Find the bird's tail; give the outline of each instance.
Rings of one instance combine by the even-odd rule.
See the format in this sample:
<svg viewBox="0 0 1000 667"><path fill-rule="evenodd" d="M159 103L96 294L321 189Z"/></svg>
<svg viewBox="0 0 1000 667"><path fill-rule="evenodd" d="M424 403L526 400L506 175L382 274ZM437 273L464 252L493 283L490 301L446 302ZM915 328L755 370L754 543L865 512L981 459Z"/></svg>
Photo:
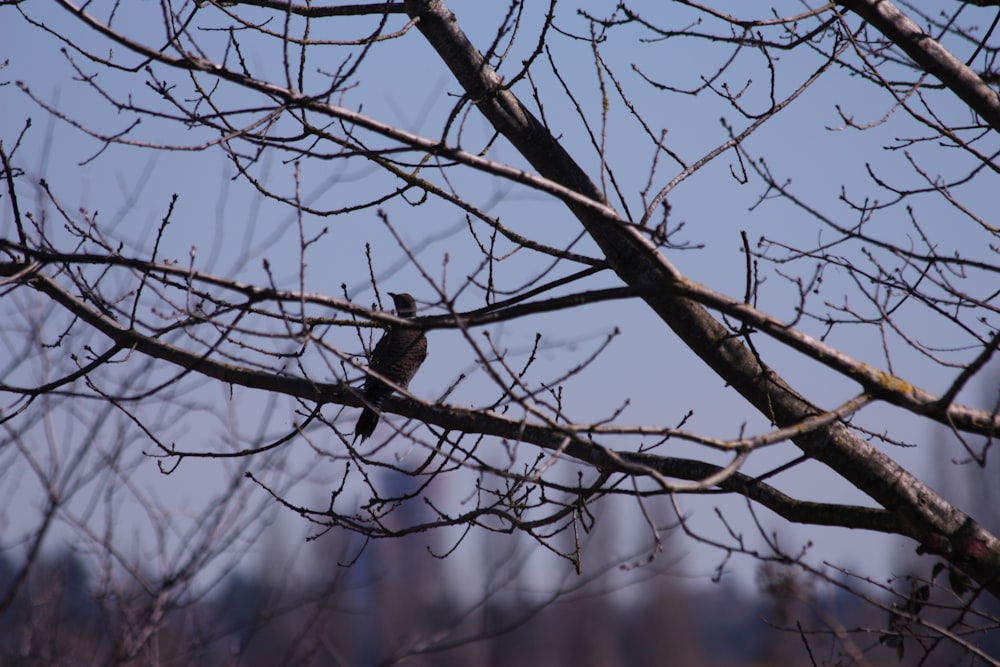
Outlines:
<svg viewBox="0 0 1000 667"><path fill-rule="evenodd" d="M360 437L363 441L372 435L380 417L380 412L367 407L363 411L357 422L354 434L354 442Z"/></svg>

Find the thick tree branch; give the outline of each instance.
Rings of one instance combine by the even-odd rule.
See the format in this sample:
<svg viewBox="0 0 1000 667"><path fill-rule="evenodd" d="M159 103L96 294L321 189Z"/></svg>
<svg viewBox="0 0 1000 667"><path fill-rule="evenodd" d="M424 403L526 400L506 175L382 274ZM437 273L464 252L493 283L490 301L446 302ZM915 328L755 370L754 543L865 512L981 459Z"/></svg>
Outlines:
<svg viewBox="0 0 1000 667"><path fill-rule="evenodd" d="M773 372L701 306L690 299L673 295L672 285L684 280L674 266L633 228L596 206L583 207L571 200L567 204L608 257L609 264L626 283L644 290L660 286L662 295L645 297L648 304L700 358L777 425L788 425L820 411ZM923 543L938 534L950 541L949 557L1000 598L1000 541L898 464L840 424L801 435L793 440L807 455L826 464L899 518L910 536ZM453 13L439 0L407 0L408 13L419 20L418 27L483 114L544 177L556 181L596 202L605 202L599 190L551 134L504 85L461 30Z"/></svg>
<svg viewBox="0 0 1000 667"><path fill-rule="evenodd" d="M932 74L964 101L985 121L996 131L1000 131L1000 95L986 83L970 68L952 54L888 0L837 0L839 4L862 17L905 52L924 70Z"/></svg>

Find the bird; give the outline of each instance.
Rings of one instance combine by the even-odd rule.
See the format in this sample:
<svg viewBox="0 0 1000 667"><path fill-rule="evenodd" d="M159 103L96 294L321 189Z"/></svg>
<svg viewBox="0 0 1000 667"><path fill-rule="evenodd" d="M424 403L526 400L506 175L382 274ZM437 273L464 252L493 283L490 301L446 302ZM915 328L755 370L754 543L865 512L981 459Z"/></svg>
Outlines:
<svg viewBox="0 0 1000 667"><path fill-rule="evenodd" d="M427 340L422 330L408 327L390 327L375 346L369 358L368 368L372 372L367 375L363 389L364 409L356 424L354 435L354 443L360 437L362 442L372 435L380 417L380 410L384 402L393 392L394 388L383 382L384 378L400 388L406 388L427 355ZM409 293L391 293L398 317L408 319L416 317L416 302Z"/></svg>

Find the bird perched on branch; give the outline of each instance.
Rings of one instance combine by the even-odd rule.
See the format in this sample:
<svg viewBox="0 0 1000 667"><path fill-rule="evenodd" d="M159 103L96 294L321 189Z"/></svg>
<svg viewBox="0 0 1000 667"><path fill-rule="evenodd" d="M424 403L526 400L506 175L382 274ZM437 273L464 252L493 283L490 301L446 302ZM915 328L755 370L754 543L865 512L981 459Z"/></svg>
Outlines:
<svg viewBox="0 0 1000 667"><path fill-rule="evenodd" d="M382 337L375 346L369 358L369 373L366 378L363 391L365 407L356 425L354 441L360 437L362 441L371 436L379 420L381 406L394 390L384 379L401 388L406 388L427 355L427 340L421 329L393 326ZM393 299L398 317L408 319L416 316L416 304L413 297L406 293L398 294L388 293Z"/></svg>

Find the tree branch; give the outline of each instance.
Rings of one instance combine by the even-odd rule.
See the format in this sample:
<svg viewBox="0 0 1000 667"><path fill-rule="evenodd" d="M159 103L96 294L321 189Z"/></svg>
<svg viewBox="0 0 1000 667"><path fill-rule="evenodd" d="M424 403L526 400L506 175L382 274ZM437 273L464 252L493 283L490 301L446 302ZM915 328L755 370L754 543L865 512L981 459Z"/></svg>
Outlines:
<svg viewBox="0 0 1000 667"><path fill-rule="evenodd" d="M988 124L996 131L1000 131L1000 95L980 78L975 72L952 54L888 0L837 0L839 4L855 13L867 21L907 54L923 69L932 74L964 101Z"/></svg>
<svg viewBox="0 0 1000 667"><path fill-rule="evenodd" d="M660 288L660 294L644 298L651 308L703 360L768 418L780 425L794 424L819 410L789 386L705 310L691 299L673 295L675 284L685 280L674 266L633 228L599 206L580 207L574 199L563 199L607 256L610 266L627 284L644 290ZM898 464L838 423L797 437L793 441L810 457L821 461L898 517L909 535L922 543L933 535L944 535L950 540L966 540L969 533L976 549L955 549L963 555L952 559L1000 599L1000 541ZM465 36L452 12L439 0L406 0L409 14L419 19L417 26L488 120L546 178L556 181L596 202L605 202L599 190L555 139L503 83Z"/></svg>

